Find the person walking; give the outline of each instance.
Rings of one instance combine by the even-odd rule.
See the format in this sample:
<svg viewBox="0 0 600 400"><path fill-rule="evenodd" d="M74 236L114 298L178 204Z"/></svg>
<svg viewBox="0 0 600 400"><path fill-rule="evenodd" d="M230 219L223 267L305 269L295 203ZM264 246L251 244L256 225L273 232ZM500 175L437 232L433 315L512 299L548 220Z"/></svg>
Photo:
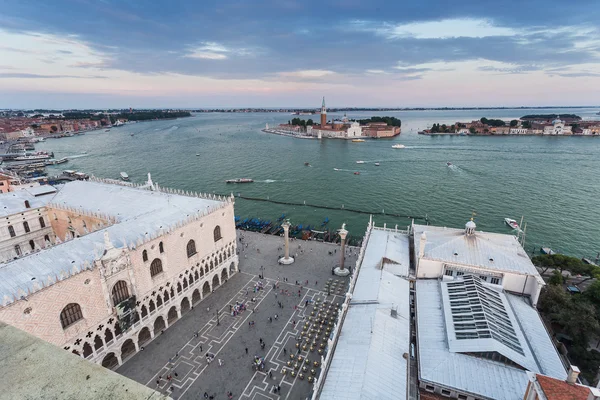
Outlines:
<svg viewBox="0 0 600 400"><path fill-rule="evenodd" d="M246 355L248 355L248 349L246 346L245 351Z"/></svg>

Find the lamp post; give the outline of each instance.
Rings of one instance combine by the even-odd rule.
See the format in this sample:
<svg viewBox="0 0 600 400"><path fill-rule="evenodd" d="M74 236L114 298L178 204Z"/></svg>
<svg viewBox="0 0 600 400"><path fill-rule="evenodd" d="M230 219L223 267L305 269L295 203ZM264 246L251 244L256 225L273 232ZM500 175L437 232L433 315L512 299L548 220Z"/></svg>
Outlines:
<svg viewBox="0 0 600 400"><path fill-rule="evenodd" d="M265 279L264 276L264 266L262 266L260 267L261 273L260 279Z"/></svg>
<svg viewBox="0 0 600 400"><path fill-rule="evenodd" d="M217 326L221 325L220 324L219 314L219 310L218 308L216 312L217 320Z"/></svg>
<svg viewBox="0 0 600 400"><path fill-rule="evenodd" d="M279 261L280 264L288 265L293 263L294 262L294 258L290 257L289 254L289 227L291 226L288 220L285 220L282 224L283 230L284 228L285 251L284 257L280 258Z"/></svg>
<svg viewBox="0 0 600 400"><path fill-rule="evenodd" d="M334 273L335 275L340 276L348 276L350 272L347 268L346 270L344 266L345 256L345 242L348 232L345 228L345 223L344 223L338 233L340 235L341 241L341 253L340 266L336 268L335 267Z"/></svg>

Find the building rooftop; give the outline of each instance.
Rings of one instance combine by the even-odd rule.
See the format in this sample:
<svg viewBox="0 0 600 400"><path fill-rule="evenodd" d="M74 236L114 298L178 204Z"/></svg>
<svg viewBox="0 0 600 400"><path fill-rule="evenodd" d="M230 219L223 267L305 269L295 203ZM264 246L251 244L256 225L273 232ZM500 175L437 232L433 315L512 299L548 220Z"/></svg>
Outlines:
<svg viewBox="0 0 600 400"><path fill-rule="evenodd" d="M485 316L485 322L497 324L493 331L501 333L495 337L469 338L458 339L456 325L453 321L454 309L444 297L444 292L451 288L447 282L435 280L418 280L416 284L417 331L420 379L471 394L475 397L484 397L498 399L512 399L523 398L528 380L526 369L563 380L567 375L557 352L536 310L522 297L496 291L500 300L500 307L495 304L487 306L505 314L502 319L497 316ZM514 333L511 344L517 343L522 353L506 345L503 340L510 337L510 330ZM506 325L506 320L510 321L510 329ZM488 303L498 303L497 299Z"/></svg>
<svg viewBox="0 0 600 400"><path fill-rule="evenodd" d="M465 235L464 230L451 228L419 225L413 225L414 231L415 251L418 251L420 238L423 232L426 234L426 244L423 258L457 264L484 268L501 272L508 272L538 276L539 274L525 251L515 237L511 235L477 231L472 235Z"/></svg>
<svg viewBox="0 0 600 400"><path fill-rule="evenodd" d="M552 378L543 375L535 374L532 380L536 381L547 400L589 400L590 392L592 388L577 384L571 384L565 381ZM594 388L597 396L597 389Z"/></svg>
<svg viewBox="0 0 600 400"><path fill-rule="evenodd" d="M166 399L167 397L147 387L98 365L88 361L0 321L0 375L4 383L1 397L15 399L81 399L96 400L114 399L118 400L133 399L145 400L150 399Z"/></svg>
<svg viewBox="0 0 600 400"><path fill-rule="evenodd" d="M410 287L402 268L393 263L382 261L386 256L390 256L402 263L406 262L406 273L408 269L408 236L399 232L393 232L374 228L368 241L365 256L359 270L354 292L320 397L322 399L362 399L395 400L406 398L408 387L407 380L410 345ZM396 310L396 315L392 315L392 310Z"/></svg>
<svg viewBox="0 0 600 400"><path fill-rule="evenodd" d="M49 186L44 190L49 192L47 193L43 193L38 189L44 186L35 186L37 187L28 188L12 192L0 194L0 217L5 217L10 215L24 212L30 209L40 208L46 206L48 202L52 199L52 192L49 188L55 189L51 186ZM25 200L29 202L30 208L28 209L25 204Z"/></svg>
<svg viewBox="0 0 600 400"><path fill-rule="evenodd" d="M103 232L107 231L114 247L135 246L160 234L166 233L177 225L217 209L224 204L222 200L202 198L105 183L88 181L74 181L58 187L58 194L29 198L32 207L39 207L47 204L72 210L76 212L97 213L115 218L116 223L94 232L30 254L0 265L0 303L5 305L17 299L92 267L94 259L100 259L105 249ZM0 195L0 200L4 200L5 196L10 198L11 193Z"/></svg>

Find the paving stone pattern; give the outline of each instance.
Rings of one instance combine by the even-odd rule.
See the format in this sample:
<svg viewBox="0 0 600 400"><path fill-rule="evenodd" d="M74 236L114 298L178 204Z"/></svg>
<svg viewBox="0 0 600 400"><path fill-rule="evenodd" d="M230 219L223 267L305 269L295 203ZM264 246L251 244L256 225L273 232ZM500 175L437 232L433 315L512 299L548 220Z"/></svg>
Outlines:
<svg viewBox="0 0 600 400"><path fill-rule="evenodd" d="M342 304L348 283L347 278L332 277L331 271L340 261L339 246L320 242L291 241L289 249L292 256L298 255L295 263L287 266L278 265L277 260L283 253L283 238L246 232L241 232L242 242L238 241L240 253L240 271L161 334L116 371L121 374L178 399L204 399L205 392L217 399L227 399L227 392L232 392L235 399L280 399L303 400L311 395L314 377L318 376L321 359L319 350L324 351L327 341L328 329L332 329L338 304ZM230 305L246 303L248 309L233 317L230 312ZM347 266L355 266L357 249L351 248L345 262ZM253 368L254 356L265 357L264 370ZM206 353L214 354L214 358L209 364ZM273 385L280 386L280 393L273 393ZM260 281L264 289L253 292ZM261 350L260 339L266 343ZM220 316L217 325L217 308Z"/></svg>

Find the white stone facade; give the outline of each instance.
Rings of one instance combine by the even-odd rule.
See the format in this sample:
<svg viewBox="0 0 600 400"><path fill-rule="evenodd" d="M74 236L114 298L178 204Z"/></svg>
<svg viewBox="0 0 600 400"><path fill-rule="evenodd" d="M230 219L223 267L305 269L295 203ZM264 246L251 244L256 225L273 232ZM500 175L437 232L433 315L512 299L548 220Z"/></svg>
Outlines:
<svg viewBox="0 0 600 400"><path fill-rule="evenodd" d="M239 270L232 198L220 199L212 195L209 199L218 205L195 216L181 215L181 223L162 227L158 234L151 233L146 240L118 247L119 239L109 237L110 226L104 228L104 243L98 245L105 250L88 267L69 272L61 271L58 279L45 281L45 276L36 277L39 281L28 294L14 301L6 298L0 309L0 320L108 368L114 368L138 351L142 346L179 319L181 315L223 283ZM137 320L128 322L119 311L125 304L131 304L138 316ZM89 236L84 234L51 248L73 245ZM34 209L23 216L34 224L39 217L40 210ZM42 236L46 230L53 231L48 220L45 228L41 229L36 225L35 235ZM182 192L171 192L157 194L157 196L183 196ZM6 221L0 228L3 236L6 232ZM37 254L23 257L40 257L47 249ZM191 205L196 200L201 204L201 199L190 199ZM26 236L19 229L17 237ZM17 222L15 216L10 218L12 224ZM115 226L121 222L113 221Z"/></svg>
<svg viewBox="0 0 600 400"><path fill-rule="evenodd" d="M21 213L10 215L0 220L0 263L4 262L21 255L37 251L54 242L55 237L48 219L45 206L38 208L32 208L25 210Z"/></svg>

